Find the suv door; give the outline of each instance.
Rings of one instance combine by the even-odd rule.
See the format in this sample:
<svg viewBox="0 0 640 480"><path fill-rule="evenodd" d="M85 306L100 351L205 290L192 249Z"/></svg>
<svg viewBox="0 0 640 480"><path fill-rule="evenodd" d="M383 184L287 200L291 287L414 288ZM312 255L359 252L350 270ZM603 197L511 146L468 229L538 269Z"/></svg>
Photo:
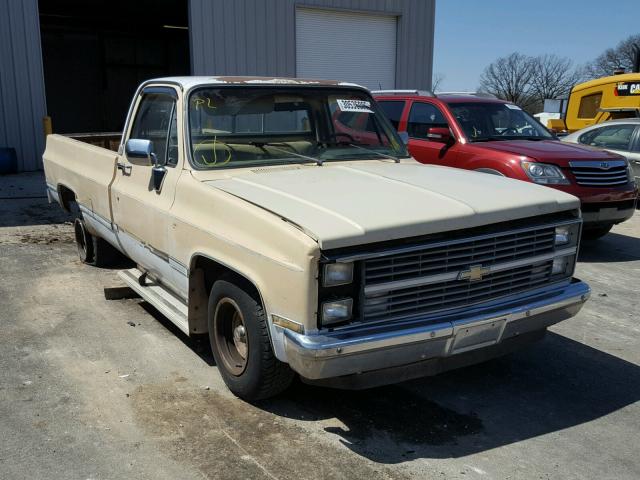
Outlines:
<svg viewBox="0 0 640 480"><path fill-rule="evenodd" d="M407 132L409 136L409 150L412 156L421 163L425 163L455 166L456 153L454 143L444 143L441 141L435 141L429 138L428 134L429 128L445 128L449 130L452 141L454 137L446 118L441 111L435 104L424 101L412 101L407 121Z"/></svg>
<svg viewBox="0 0 640 480"><path fill-rule="evenodd" d="M397 131L401 131L401 125L403 114L405 108L406 102L405 100L378 100L378 103L393 126Z"/></svg>
<svg viewBox="0 0 640 480"><path fill-rule="evenodd" d="M169 210L173 203L177 181L182 171L182 163L180 157L181 145L178 129L178 94L172 87L150 87L143 90L137 100L125 139L125 144L130 139L152 140L154 154L161 160L166 160L166 172L160 189L156 191L153 186L152 177L152 166L147 159L129 158L125 150L120 156L118 169L111 192L113 216L117 229L118 239L126 253L153 276L178 292L186 294L186 278L176 274L176 269L172 264L171 254L173 242L173 227Z"/></svg>
<svg viewBox="0 0 640 480"><path fill-rule="evenodd" d="M633 174L637 183L640 185L640 126L637 126L631 143L631 147L630 151L626 155L632 166Z"/></svg>
<svg viewBox="0 0 640 480"><path fill-rule="evenodd" d="M579 143L604 149L625 156L631 163L635 178L640 177L640 128L637 124L623 123L618 124L611 124L592 129L582 134L578 139Z"/></svg>

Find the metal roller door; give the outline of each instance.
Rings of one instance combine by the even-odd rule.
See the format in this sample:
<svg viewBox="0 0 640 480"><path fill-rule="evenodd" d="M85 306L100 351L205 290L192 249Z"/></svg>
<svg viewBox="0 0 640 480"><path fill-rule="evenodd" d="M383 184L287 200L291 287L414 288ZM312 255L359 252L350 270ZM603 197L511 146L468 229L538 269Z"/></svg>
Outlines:
<svg viewBox="0 0 640 480"><path fill-rule="evenodd" d="M397 20L395 16L313 9L300 8L296 10L296 67L298 77L332 79L357 83L372 89L385 88L395 88L396 55L396 38Z"/></svg>

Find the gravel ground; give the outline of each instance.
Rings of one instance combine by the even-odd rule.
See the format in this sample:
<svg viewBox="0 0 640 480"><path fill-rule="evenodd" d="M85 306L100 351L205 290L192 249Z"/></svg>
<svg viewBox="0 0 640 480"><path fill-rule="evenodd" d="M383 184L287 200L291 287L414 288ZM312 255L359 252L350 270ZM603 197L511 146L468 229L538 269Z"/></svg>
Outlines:
<svg viewBox="0 0 640 480"><path fill-rule="evenodd" d="M362 392L343 392L297 384L281 397L252 406L235 398L225 389L205 340L187 338L141 299L106 301L102 292L105 286L120 285L115 270L91 268L78 262L69 220L57 207L46 204L40 175L0 176L0 432L0 479L200 479L204 478L293 479L355 478L486 479L640 479L640 313L637 290L640 280L640 215L619 226L603 240L582 247L576 275L592 284L593 296L578 316L553 327L542 342L508 357L436 377Z"/></svg>

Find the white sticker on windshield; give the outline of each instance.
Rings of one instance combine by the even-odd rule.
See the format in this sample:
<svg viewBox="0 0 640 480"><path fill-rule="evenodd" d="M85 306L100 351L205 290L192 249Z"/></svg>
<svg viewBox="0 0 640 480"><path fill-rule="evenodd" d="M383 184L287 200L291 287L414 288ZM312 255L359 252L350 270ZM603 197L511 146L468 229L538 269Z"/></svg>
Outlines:
<svg viewBox="0 0 640 480"><path fill-rule="evenodd" d="M521 110L521 108L516 105L512 104L506 103L505 106L510 109L515 110Z"/></svg>
<svg viewBox="0 0 640 480"><path fill-rule="evenodd" d="M362 100L355 100L337 99L336 101L340 110L344 112L355 112L374 113L370 108L372 104L368 101Z"/></svg>

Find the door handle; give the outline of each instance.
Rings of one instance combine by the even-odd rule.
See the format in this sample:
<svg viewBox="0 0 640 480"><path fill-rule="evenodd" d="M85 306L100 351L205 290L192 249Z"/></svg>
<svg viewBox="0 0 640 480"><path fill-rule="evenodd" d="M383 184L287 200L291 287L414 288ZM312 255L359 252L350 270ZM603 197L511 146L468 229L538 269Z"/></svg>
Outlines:
<svg viewBox="0 0 640 480"><path fill-rule="evenodd" d="M125 175L129 175L132 169L132 166L130 165L124 164L126 163L117 162L117 169L123 171L121 172Z"/></svg>

